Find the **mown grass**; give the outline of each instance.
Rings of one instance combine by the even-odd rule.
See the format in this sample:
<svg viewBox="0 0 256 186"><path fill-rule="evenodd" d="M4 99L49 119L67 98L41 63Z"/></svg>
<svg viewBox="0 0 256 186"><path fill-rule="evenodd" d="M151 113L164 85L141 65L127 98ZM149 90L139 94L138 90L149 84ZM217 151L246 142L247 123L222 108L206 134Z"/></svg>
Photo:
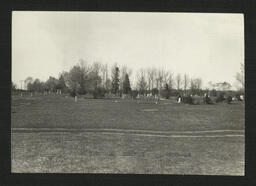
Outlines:
<svg viewBox="0 0 256 186"><path fill-rule="evenodd" d="M12 172L41 172L46 173L50 172L65 173L122 173L145 174L188 174L221 175L244 175L244 139L240 137L234 138L170 138L148 137L125 135L109 135L98 133L64 133L59 132L55 133L13 133L12 144Z"/></svg>
<svg viewBox="0 0 256 186"><path fill-rule="evenodd" d="M33 132L12 132L12 172L51 172L74 173L127 173L150 174L181 174L238 175L244 175L244 137L198 138L170 138L151 136L135 136L128 133L122 134L104 134L100 132L43 132L37 133ZM12 102L12 128L50 128L54 131L55 128L77 129L98 128L135 129L158 131L196 131L225 129L244 130L244 105L240 103L231 104L203 105L190 105L178 104L173 101L163 101L159 104L138 103L130 100L105 100L79 99L77 103L71 98L66 98L62 96L39 96L35 97L13 97ZM148 109L155 109L151 112L144 110Z"/></svg>
<svg viewBox="0 0 256 186"><path fill-rule="evenodd" d="M107 100L101 99L97 100L91 99L81 99L76 102L71 98L66 98L62 96L51 96L43 97L13 98L12 117L12 127L17 128L102 128L135 129L160 130L172 130L195 130L228 129L244 129L244 105L240 103L232 104L230 105L225 103L213 105L196 105L178 104L174 101L163 101L159 104L154 104L153 102L149 104L145 101L138 104L136 100L117 100L117 103L113 100ZM152 112L144 111L147 109L151 109L158 110Z"/></svg>

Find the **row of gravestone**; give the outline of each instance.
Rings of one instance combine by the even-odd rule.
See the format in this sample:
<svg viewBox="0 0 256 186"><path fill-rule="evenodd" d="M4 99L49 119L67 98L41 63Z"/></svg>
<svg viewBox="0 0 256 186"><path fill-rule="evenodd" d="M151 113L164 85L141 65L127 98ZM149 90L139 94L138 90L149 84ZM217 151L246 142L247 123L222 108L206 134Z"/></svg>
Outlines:
<svg viewBox="0 0 256 186"><path fill-rule="evenodd" d="M220 96L215 98L211 98L207 95L204 95L203 97L195 95L196 96L191 96L191 95L189 96L178 96L177 98L177 102L179 103L184 102L182 103L195 104L212 104L221 102L225 102L225 101L229 104L234 101L243 101L245 96L241 95L237 98L238 97L233 97L229 95L230 96L224 97L226 96Z"/></svg>

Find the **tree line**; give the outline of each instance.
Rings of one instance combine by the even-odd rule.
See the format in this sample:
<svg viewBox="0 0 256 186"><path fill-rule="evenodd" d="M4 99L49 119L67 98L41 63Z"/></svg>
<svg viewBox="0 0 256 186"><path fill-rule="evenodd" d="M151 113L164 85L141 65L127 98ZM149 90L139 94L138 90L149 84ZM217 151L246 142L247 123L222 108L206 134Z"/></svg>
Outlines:
<svg viewBox="0 0 256 186"><path fill-rule="evenodd" d="M144 95L160 96L168 98L173 95L184 94L195 94L199 95L206 91L202 89L203 82L201 78L192 78L187 74L182 74L178 73L175 76L173 72L164 69L154 68L140 68L135 75L135 81L132 89L130 78L132 75L132 69L124 65L120 67L115 63L111 68L108 64L103 64L99 62L95 62L90 64L81 59L80 62L72 67L69 71L64 71L60 73L58 78L50 76L47 81L43 82L38 79L34 79L31 77L26 78L24 82L26 87L29 92L51 92L68 93L72 95L72 96L90 94L97 98L98 97L103 97L107 93L111 93L117 96L127 95L136 96L139 94ZM228 91L232 86L227 82L223 82L215 83L209 82L211 89L210 91ZM238 72L237 76L237 80L242 82L243 74ZM15 85L13 83L11 87L15 89Z"/></svg>

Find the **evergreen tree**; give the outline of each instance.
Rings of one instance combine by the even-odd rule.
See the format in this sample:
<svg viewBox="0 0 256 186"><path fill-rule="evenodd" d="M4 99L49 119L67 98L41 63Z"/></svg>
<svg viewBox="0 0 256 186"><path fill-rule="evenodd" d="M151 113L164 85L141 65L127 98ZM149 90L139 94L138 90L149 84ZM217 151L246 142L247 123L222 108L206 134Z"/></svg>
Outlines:
<svg viewBox="0 0 256 186"><path fill-rule="evenodd" d="M117 94L119 90L119 86L120 80L119 76L120 72L118 67L117 66L113 69L112 80L112 93Z"/></svg>
<svg viewBox="0 0 256 186"><path fill-rule="evenodd" d="M126 73L123 84L123 90L124 94L129 94L131 90L129 77L127 73Z"/></svg>
<svg viewBox="0 0 256 186"><path fill-rule="evenodd" d="M67 88L65 81L64 76L62 73L59 77L57 87L57 89L59 89L63 92L64 92L68 89Z"/></svg>

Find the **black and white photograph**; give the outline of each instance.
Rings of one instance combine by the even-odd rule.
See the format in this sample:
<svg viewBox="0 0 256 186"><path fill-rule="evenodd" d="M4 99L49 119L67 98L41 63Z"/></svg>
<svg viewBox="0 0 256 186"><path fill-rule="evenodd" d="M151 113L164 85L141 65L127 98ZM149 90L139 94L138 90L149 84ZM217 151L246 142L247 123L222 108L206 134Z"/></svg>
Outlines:
<svg viewBox="0 0 256 186"><path fill-rule="evenodd" d="M58 173L137 174L199 175L245 176L245 126L244 43L244 15L239 13L137 12L83 11L12 11L11 38L12 42L11 54L11 173Z"/></svg>

